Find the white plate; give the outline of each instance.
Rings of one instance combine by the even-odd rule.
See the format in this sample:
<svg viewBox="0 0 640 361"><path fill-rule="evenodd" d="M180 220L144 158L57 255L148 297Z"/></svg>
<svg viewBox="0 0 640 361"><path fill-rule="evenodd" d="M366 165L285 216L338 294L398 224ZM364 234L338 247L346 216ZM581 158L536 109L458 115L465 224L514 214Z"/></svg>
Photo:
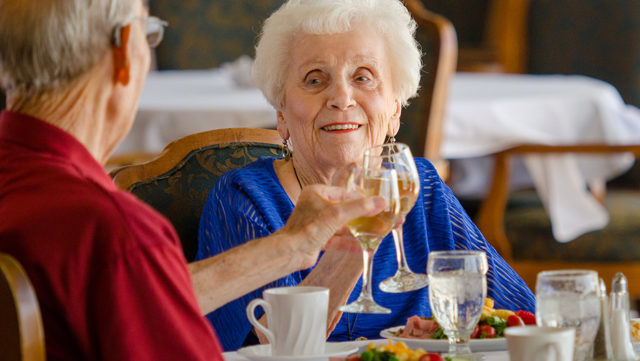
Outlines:
<svg viewBox="0 0 640 361"><path fill-rule="evenodd" d="M339 343L326 343L325 354L323 355L297 356L271 356L271 348L270 344L250 346L239 349L237 352L241 355L253 361L326 361L330 357L340 357L347 356L358 351L358 346Z"/></svg>
<svg viewBox="0 0 640 361"><path fill-rule="evenodd" d="M421 348L429 352L448 352L448 341L445 339L421 339L398 337L393 334L405 326L397 326L395 327L388 328L380 332L380 336L395 341L401 341L411 348ZM506 338L502 337L501 338L479 339L470 339L470 347L472 352L497 351L502 351L507 350Z"/></svg>

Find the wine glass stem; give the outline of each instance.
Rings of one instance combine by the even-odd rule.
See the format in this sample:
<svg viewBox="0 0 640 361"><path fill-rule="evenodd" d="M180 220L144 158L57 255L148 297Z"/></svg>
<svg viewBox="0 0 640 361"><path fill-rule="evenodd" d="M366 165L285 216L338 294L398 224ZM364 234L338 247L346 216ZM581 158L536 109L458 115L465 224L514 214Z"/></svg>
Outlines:
<svg viewBox="0 0 640 361"><path fill-rule="evenodd" d="M402 224L398 224L393 230L392 228L392 233L394 241L395 247L396 257L398 266L398 270L401 271L411 272L408 266L404 250L403 235L403 231Z"/></svg>
<svg viewBox="0 0 640 361"><path fill-rule="evenodd" d="M472 353L469 346L469 336L453 336L449 335L449 355L467 355Z"/></svg>
<svg viewBox="0 0 640 361"><path fill-rule="evenodd" d="M362 297L373 300L372 293L371 285L373 258L375 250L368 247L363 249L363 274L361 298Z"/></svg>

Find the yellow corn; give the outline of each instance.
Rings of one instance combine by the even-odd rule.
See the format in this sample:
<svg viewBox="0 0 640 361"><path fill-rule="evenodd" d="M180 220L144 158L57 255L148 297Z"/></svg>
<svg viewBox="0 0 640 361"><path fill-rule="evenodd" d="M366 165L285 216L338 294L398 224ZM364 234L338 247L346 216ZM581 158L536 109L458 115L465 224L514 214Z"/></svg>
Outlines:
<svg viewBox="0 0 640 361"><path fill-rule="evenodd" d="M494 307L494 300L491 298L487 297L485 300L485 306L490 308L493 309Z"/></svg>
<svg viewBox="0 0 640 361"><path fill-rule="evenodd" d="M388 345L381 345L377 347L379 351L389 351L393 353L397 357L399 361L419 361L419 358L427 352L422 349L411 350L404 342L398 342L394 344L390 339ZM371 343L368 345L368 349L375 349L376 347L375 343Z"/></svg>
<svg viewBox="0 0 640 361"><path fill-rule="evenodd" d="M512 310L500 309L496 309L495 311L494 309L493 315L498 317L504 320L507 320L511 315L515 315L515 312L511 311Z"/></svg>

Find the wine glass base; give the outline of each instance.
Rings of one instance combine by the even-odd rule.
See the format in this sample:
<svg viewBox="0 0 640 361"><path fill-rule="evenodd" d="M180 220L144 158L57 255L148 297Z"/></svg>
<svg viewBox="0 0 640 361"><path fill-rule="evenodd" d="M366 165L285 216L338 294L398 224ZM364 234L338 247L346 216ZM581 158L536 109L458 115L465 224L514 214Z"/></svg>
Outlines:
<svg viewBox="0 0 640 361"><path fill-rule="evenodd" d="M485 355L483 354L473 353L465 354L467 353L459 354L452 354L446 353L448 354L442 354L443 357L449 358L453 360L468 361L486 361L487 359Z"/></svg>
<svg viewBox="0 0 640 361"><path fill-rule="evenodd" d="M340 311L350 313L360 313L383 314L390 314L391 310L387 308L381 306L376 303L372 300L359 298L359 299L351 303L346 305L339 308Z"/></svg>
<svg viewBox="0 0 640 361"><path fill-rule="evenodd" d="M428 276L424 274L419 274L407 271L398 270L395 275L380 282L379 287L381 291L389 293L401 293L420 289L426 287L428 284Z"/></svg>

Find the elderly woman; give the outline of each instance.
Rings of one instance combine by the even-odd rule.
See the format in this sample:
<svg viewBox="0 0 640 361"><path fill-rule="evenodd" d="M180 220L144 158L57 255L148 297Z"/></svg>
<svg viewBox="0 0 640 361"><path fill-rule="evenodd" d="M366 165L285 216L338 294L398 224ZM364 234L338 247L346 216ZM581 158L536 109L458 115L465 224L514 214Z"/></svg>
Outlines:
<svg viewBox="0 0 640 361"><path fill-rule="evenodd" d="M166 219L128 193L118 190L101 166L127 132L133 121L139 96L150 62L150 46L156 46L162 37L162 21L149 16L141 0L0 0L0 80L8 95L8 109L0 118L0 251L13 255L24 266L35 288L42 314L48 360L223 360L221 350L213 331L202 315L257 287L294 271L312 266L328 239L349 220L364 214L374 214L384 206L384 200L374 198L340 202L343 190L320 186L304 191L287 225L279 233L245 244L232 251L186 266L176 233Z"/></svg>
<svg viewBox="0 0 640 361"><path fill-rule="evenodd" d="M406 8L397 0L290 0L266 20L257 48L253 74L256 83L277 111L279 133L293 154L283 159L261 159L243 168L225 173L213 188L202 214L200 229L198 257L208 257L252 239L270 234L284 226L302 190L314 184L329 184L336 170L361 159L364 148L383 143L386 136L392 137L398 132L401 109L417 91L420 73L420 50L414 38L415 24ZM495 299L497 307L530 310L534 309L534 297L525 284L486 241L426 159L415 158L421 178L421 191L415 207L408 215L404 228L408 261L412 269L425 271L427 255L431 250L462 249L484 250L488 255L490 267L488 277L489 295ZM360 291L362 263L357 246L351 251L329 250L323 254L313 268L290 274L272 285L323 285L331 288L330 317L335 327L329 340L346 340L361 336L376 337L382 329L403 324L410 315L430 316L427 289L401 294L382 293L374 286L374 299L392 310L391 315L339 314L337 307L356 298ZM258 289L207 316L221 336L224 349L230 350L257 340L244 314L247 303L262 294ZM384 239L374 256L373 285L393 274L396 266L394 246L390 236Z"/></svg>

